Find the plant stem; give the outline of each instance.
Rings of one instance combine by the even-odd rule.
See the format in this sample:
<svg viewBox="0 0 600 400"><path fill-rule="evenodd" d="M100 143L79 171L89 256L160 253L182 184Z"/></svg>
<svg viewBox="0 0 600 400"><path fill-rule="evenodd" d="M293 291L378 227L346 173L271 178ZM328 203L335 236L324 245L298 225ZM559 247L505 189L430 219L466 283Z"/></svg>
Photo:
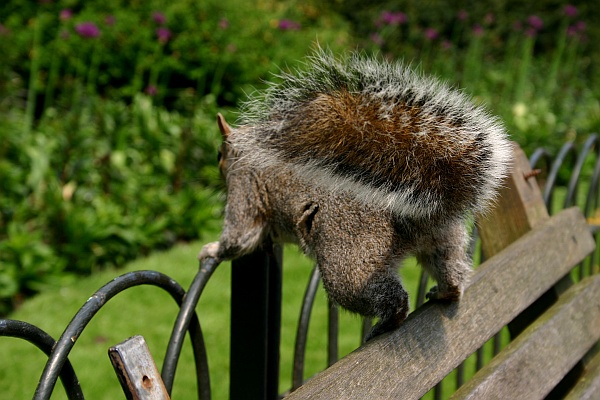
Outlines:
<svg viewBox="0 0 600 400"><path fill-rule="evenodd" d="M27 101L25 119L25 135L28 135L31 131L34 119L36 102L36 86L39 70L39 63L41 47L40 46L42 27L42 15L38 13L38 17L31 22L34 26L34 32L31 55L30 73L27 94Z"/></svg>
<svg viewBox="0 0 600 400"><path fill-rule="evenodd" d="M534 37L527 36L523 42L520 67L517 72L517 83L515 87L515 93L514 98L515 102L520 102L524 101L525 93L525 89L527 82L528 77L531 63L532 55L535 39Z"/></svg>
<svg viewBox="0 0 600 400"><path fill-rule="evenodd" d="M550 98L555 89L557 81L557 77L559 69L561 64L566 43L568 24L566 21L561 28L557 42L557 47L552 59L552 63L550 69L547 80L546 90L546 94L547 98Z"/></svg>
<svg viewBox="0 0 600 400"><path fill-rule="evenodd" d="M44 100L44 104L43 109L44 111L51 107L52 107L56 85L57 80L58 82L61 60L59 53L58 55L57 43L55 39L52 47L53 49L51 59L50 69L45 91Z"/></svg>

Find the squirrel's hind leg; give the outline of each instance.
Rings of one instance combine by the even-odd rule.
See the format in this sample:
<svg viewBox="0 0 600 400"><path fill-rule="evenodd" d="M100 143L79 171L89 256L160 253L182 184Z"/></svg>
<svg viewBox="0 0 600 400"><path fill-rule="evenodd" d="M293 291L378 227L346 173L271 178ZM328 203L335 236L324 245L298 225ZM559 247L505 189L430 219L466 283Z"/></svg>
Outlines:
<svg viewBox="0 0 600 400"><path fill-rule="evenodd" d="M420 264L431 276L437 282L437 286L433 287L426 296L430 299L434 299L456 301L461 297L472 271L471 266L472 263L466 251L469 236L465 224L461 221L457 221L434 232L431 238L433 245L430 247L417 253L417 259Z"/></svg>

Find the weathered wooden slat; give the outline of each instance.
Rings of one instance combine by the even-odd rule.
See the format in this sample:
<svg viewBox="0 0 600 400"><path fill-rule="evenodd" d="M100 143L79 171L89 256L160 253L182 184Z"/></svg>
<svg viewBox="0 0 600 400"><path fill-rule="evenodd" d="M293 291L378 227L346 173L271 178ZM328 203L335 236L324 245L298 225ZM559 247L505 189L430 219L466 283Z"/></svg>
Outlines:
<svg viewBox="0 0 600 400"><path fill-rule="evenodd" d="M511 398L520 399L543 399L562 379L600 337L600 275L587 279L572 287L559 298L557 302L524 331L488 364L479 371L450 398L453 399L468 399L479 400L504 398L508 392Z"/></svg>
<svg viewBox="0 0 600 400"><path fill-rule="evenodd" d="M163 383L162 379L145 341L142 336L135 336L109 349L109 356L116 372L127 399L142 400L167 400L170 398Z"/></svg>
<svg viewBox="0 0 600 400"><path fill-rule="evenodd" d="M290 395L288 399L311 398L418 398L424 394L461 362L564 276L575 265L594 249L594 242L584 219L579 210L572 208L564 211L544 222L479 267L460 302L451 304L427 303L412 314L398 330L374 339L366 345L358 349L312 379Z"/></svg>
<svg viewBox="0 0 600 400"><path fill-rule="evenodd" d="M583 373L579 378L578 382L564 398L564 400L596 400L600 394L600 353L594 356L586 366Z"/></svg>

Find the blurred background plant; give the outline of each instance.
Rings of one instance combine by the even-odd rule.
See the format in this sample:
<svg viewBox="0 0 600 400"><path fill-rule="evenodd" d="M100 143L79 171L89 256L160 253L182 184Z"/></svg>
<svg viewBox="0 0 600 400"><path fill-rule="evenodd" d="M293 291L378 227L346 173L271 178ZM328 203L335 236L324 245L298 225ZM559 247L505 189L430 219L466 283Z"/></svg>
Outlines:
<svg viewBox="0 0 600 400"><path fill-rule="evenodd" d="M505 121L514 140L527 149L541 145L554 149L565 141L598 130L600 119L598 62L600 37L600 15L585 1L564 2L553 0L527 3L505 0L487 2L399 1L361 2L357 0L297 1L262 0L253 2L231 0L119 1L43 0L26 2L11 0L0 3L0 242L0 315L6 313L28 295L108 266L119 266L129 260L186 241L200 238L203 230L219 224L222 199L215 156L220 139L214 121L217 110L235 119L234 109L246 93L260 87L281 68L292 68L318 44L337 52L359 48L387 58L402 59L424 72L435 74L467 91Z"/></svg>

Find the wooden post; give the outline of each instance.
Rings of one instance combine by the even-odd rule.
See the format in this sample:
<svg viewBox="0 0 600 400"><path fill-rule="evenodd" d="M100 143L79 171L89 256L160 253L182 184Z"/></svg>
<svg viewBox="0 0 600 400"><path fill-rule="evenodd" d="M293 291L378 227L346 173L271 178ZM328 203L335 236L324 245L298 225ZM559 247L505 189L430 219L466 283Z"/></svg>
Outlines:
<svg viewBox="0 0 600 400"><path fill-rule="evenodd" d="M518 145L513 144L513 164L511 173L507 178L503 187L492 210L479 218L477 222L479 232L485 257L489 258L496 254L518 239L533 228L549 218L548 213L535 177L532 173L527 157Z"/></svg>
<svg viewBox="0 0 600 400"><path fill-rule="evenodd" d="M127 399L140 400L167 400L170 398L163 383L161 376L149 351L147 344L142 336L135 336L119 344L110 348L108 352L112 363Z"/></svg>

